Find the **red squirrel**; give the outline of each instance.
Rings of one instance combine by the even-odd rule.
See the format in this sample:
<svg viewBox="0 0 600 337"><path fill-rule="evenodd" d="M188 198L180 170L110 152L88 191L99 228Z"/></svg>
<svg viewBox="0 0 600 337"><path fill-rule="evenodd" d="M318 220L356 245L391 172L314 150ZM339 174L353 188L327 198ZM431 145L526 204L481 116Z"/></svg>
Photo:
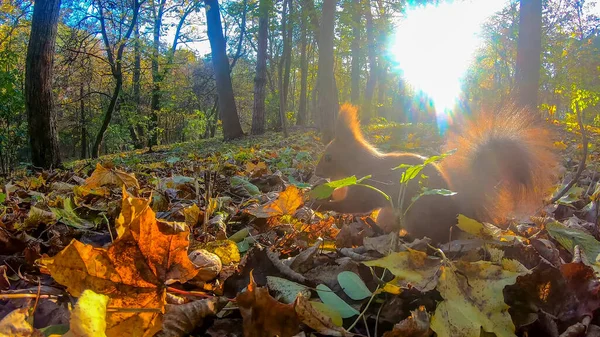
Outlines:
<svg viewBox="0 0 600 337"><path fill-rule="evenodd" d="M431 195L421 196L406 210L412 198L422 192L417 178L409 182L406 188L402 212L406 211L402 221L404 229L414 238L429 237L434 243L447 242L450 238L450 228L456 224L458 213L479 220L498 224L514 215L521 214L532 215L542 204L545 194L554 182L554 167L556 160L552 149L551 132L526 111L508 108L494 114L482 114L461 126L461 131L449 133L444 151L456 149L455 153L445 158L440 162L427 165L421 173L426 175L426 186L431 189L448 189L457 193L453 196ZM327 146L315 169L315 176L332 180L353 176L360 178L371 175L364 183L380 189L392 198L397 206L400 187L400 178L404 169L391 170L401 164L422 164L426 158L417 154L396 152L384 153L379 151L365 139L361 131L356 108L349 104L345 104L340 108L335 131L335 137ZM381 208L376 223L386 231L398 230L399 224L389 201L379 192L360 186L350 186L334 191L333 200L318 200L313 203L313 208L323 211L329 210L344 213L366 213Z"/></svg>

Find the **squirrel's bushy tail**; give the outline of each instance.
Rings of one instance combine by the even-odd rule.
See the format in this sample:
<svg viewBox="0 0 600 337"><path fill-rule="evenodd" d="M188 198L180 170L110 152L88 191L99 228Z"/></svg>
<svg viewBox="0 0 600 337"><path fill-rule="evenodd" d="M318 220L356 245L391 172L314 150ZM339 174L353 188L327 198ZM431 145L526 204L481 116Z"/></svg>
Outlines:
<svg viewBox="0 0 600 337"><path fill-rule="evenodd" d="M556 174L555 166L557 162L553 149L553 141L550 129L529 112L510 107L494 114L484 113L469 121L457 132L450 133L447 144L447 150L457 149L456 153L446 158L441 164L449 176L451 188L458 192L457 198L463 214L485 221L499 223L511 216L530 215L543 205L543 201L553 184Z"/></svg>

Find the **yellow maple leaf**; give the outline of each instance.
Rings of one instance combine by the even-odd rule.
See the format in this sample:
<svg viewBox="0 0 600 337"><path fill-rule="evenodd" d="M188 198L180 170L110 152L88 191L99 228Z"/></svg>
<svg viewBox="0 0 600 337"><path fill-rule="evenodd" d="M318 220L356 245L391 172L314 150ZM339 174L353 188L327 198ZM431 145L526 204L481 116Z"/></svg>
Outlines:
<svg viewBox="0 0 600 337"><path fill-rule="evenodd" d="M257 217L264 218L286 215L293 215L296 211L303 203L303 199L301 191L295 185L289 185L284 191L279 194L278 198L259 208L250 211L248 212Z"/></svg>
<svg viewBox="0 0 600 337"><path fill-rule="evenodd" d="M365 262L362 263L368 266L374 266L386 268L396 277L386 285L382 290L395 294L399 293L400 288L405 288L410 285L422 292L426 292L435 288L437 284L438 272L442 263L441 259L429 256L425 253L420 251L409 249L408 251L396 252L379 259Z"/></svg>
<svg viewBox="0 0 600 337"><path fill-rule="evenodd" d="M115 227L117 231L117 236L121 237L125 231L136 217L138 217L150 204L151 199L138 198L134 198L126 192L125 186L123 186L122 197L122 201L121 212L119 216L115 221Z"/></svg>
<svg viewBox="0 0 600 337"><path fill-rule="evenodd" d="M453 263L447 263L442 267L437 289L445 300L438 304L431 322L431 328L439 337L452 336L479 337L481 328L487 332L493 333L499 337L515 336L515 327L508 312L509 307L504 301L503 291L504 287L515 283L517 277L530 272L517 261L504 259L501 266L487 261L480 261L472 263L460 261Z"/></svg>
<svg viewBox="0 0 600 337"><path fill-rule="evenodd" d="M124 186L128 188L131 187L135 187L139 189L139 184L137 180L133 174L129 174L125 172L115 169L108 169L104 167L99 163L97 163L96 168L90 177L86 181L86 186L89 188L94 188L109 185Z"/></svg>
<svg viewBox="0 0 600 337"><path fill-rule="evenodd" d="M78 300L72 313L70 319L70 330L62 337L85 337L89 336L106 337L106 311L109 297L101 294L97 294L90 290L85 290L82 295Z"/></svg>
<svg viewBox="0 0 600 337"><path fill-rule="evenodd" d="M28 312L28 308L21 308L13 311L0 320L0 337L24 337L43 336L43 334L32 327L27 321Z"/></svg>

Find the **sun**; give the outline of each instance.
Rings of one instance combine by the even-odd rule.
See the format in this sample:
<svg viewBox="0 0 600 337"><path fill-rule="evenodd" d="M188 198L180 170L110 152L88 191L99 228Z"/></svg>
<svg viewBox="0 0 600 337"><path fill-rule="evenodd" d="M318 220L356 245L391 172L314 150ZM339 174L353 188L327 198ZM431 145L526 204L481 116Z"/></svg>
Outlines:
<svg viewBox="0 0 600 337"><path fill-rule="evenodd" d="M402 72L404 79L416 90L422 91L430 97L433 102L438 119L445 119L452 110L461 92L461 80L466 73L473 59L474 54L483 41L480 34L484 21L507 4L509 0L464 0L462 1L443 1L438 3L408 8L396 26L395 32L388 48L395 69Z"/></svg>

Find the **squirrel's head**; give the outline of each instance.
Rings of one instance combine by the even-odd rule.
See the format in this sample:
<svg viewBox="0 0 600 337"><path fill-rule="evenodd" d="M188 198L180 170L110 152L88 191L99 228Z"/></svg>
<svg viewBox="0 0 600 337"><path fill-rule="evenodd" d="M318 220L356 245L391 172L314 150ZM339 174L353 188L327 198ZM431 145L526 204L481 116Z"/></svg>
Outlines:
<svg viewBox="0 0 600 337"><path fill-rule="evenodd" d="M340 107L335 129L335 138L328 144L315 169L315 175L322 178L328 178L334 180L343 178L354 175L361 175L372 163L371 158L378 153L364 138L361 131L357 113L357 108L350 104L345 104Z"/></svg>

